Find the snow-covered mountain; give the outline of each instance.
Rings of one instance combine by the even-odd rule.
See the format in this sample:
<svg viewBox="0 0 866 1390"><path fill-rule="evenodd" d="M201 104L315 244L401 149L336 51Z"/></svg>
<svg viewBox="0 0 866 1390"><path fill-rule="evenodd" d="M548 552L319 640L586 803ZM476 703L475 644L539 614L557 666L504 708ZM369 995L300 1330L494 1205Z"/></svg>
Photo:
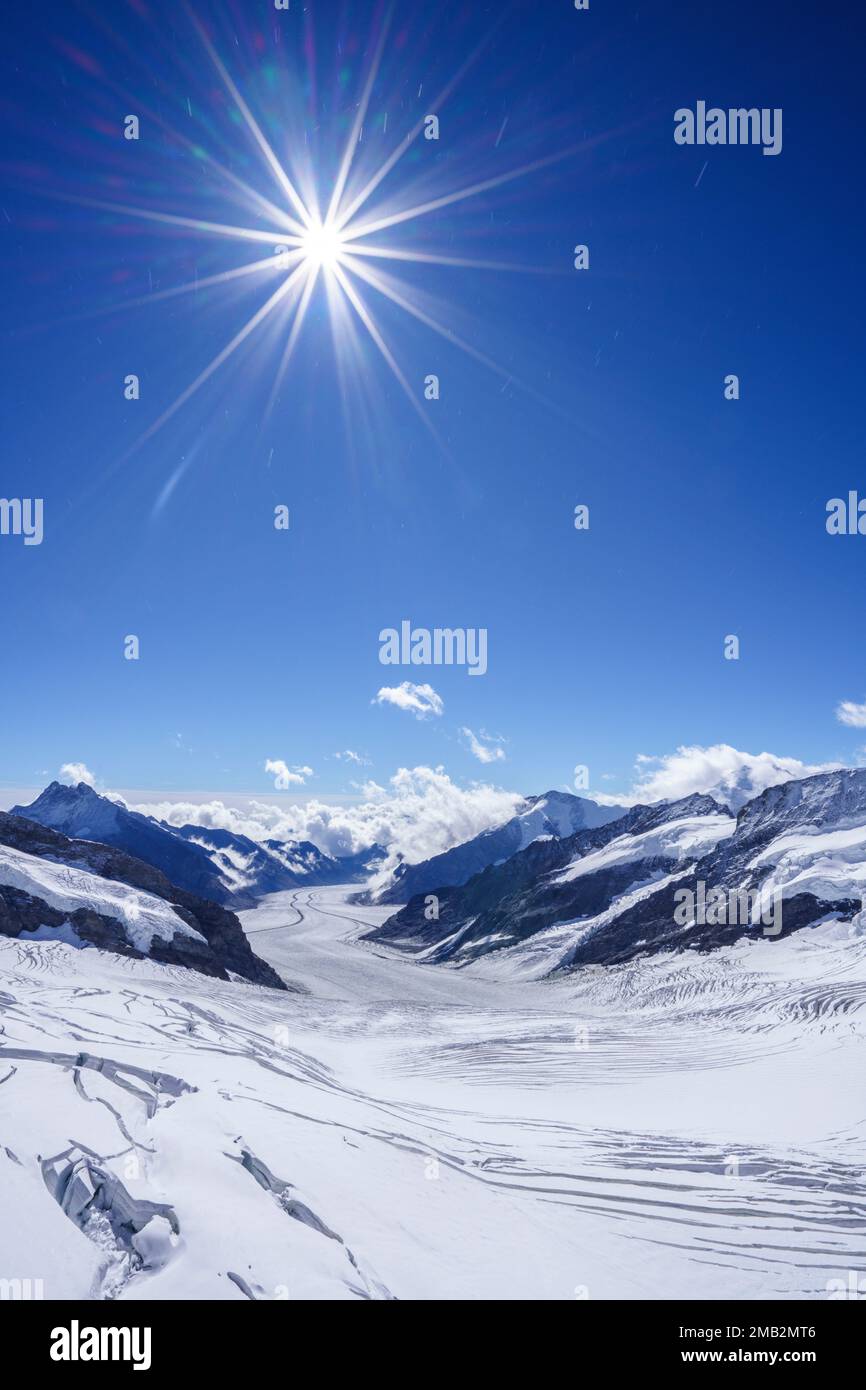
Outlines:
<svg viewBox="0 0 866 1390"><path fill-rule="evenodd" d="M15 806L12 812L74 838L92 840L119 848L162 871L171 882L201 897L238 909L250 908L264 895L298 886L360 881L368 868L368 859L354 856L347 860L331 858L309 842L271 840L259 843L232 831L190 825L174 826L126 807L122 802L100 794L83 782L74 787L52 782L30 806Z"/></svg>
<svg viewBox="0 0 866 1390"><path fill-rule="evenodd" d="M272 840L259 843L243 835L223 829L186 824L178 827L166 827L190 843L203 849L229 889L233 900L239 906L247 906L263 895L307 883L316 885L344 881L342 867L339 861L325 854L310 842L283 842Z"/></svg>
<svg viewBox="0 0 866 1390"><path fill-rule="evenodd" d="M436 962L455 959L464 962L489 951L512 946L562 920L572 920L601 912L638 882L661 880L687 855L698 857L721 836L731 833L734 823L728 812L709 797L695 796L676 802L633 808L607 823L563 838L541 837L500 864L493 864L461 886L430 886L374 932L373 937L404 950L426 952L425 958Z"/></svg>
<svg viewBox="0 0 866 1390"><path fill-rule="evenodd" d="M707 796L635 808L607 826L560 841L541 841L456 888L446 885L426 889L439 900L433 906L420 894L371 935L434 962L464 963L495 951L519 949L532 938L531 956L541 972L589 964L609 964L664 949L708 949L760 934L776 938L834 915L858 926L866 880L866 769L826 772L770 788L744 805L735 818Z"/></svg>
<svg viewBox="0 0 866 1390"><path fill-rule="evenodd" d="M387 851L382 845L374 844L350 854L332 857L326 854L310 841L283 841L269 839L263 842L263 848L276 857L288 871L295 875L297 886L321 886L334 883L347 884L363 881L370 873L375 871L386 857Z"/></svg>
<svg viewBox="0 0 866 1390"><path fill-rule="evenodd" d="M438 855L416 864L401 863L384 883L374 886L365 899L372 903L407 903L415 894L425 893L439 887L461 885L490 865L499 864L541 838L559 839L573 835L576 831L604 825L622 815L620 808L603 807L588 799L557 791L549 791L543 795L528 798L523 809L510 820Z"/></svg>
<svg viewBox="0 0 866 1390"><path fill-rule="evenodd" d="M53 781L30 806L13 806L12 813L79 840L91 840L120 849L160 870L174 884L200 897L235 906L252 906L253 899L247 892L239 891L236 877L229 874L213 851L188 839L175 828L126 807L123 803L101 795L83 782L71 787Z"/></svg>
<svg viewBox="0 0 866 1390"><path fill-rule="evenodd" d="M23 942L58 941L79 948L96 947L119 955L184 966L223 979L234 976L279 989L286 988L274 971L254 954L236 916L217 904L197 897L171 883L160 871L120 850L93 841L72 839L39 824L10 814L0 813L0 935L17 938Z"/></svg>

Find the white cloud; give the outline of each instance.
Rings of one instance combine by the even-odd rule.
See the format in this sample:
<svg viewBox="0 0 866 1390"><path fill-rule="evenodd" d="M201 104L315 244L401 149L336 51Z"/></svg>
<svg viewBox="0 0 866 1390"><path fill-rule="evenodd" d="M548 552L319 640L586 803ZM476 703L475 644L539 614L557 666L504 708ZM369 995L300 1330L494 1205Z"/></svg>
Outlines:
<svg viewBox="0 0 866 1390"><path fill-rule="evenodd" d="M838 721L846 725L859 728L866 728L866 704L859 705L850 701L841 701L836 710L836 717Z"/></svg>
<svg viewBox="0 0 866 1390"><path fill-rule="evenodd" d="M524 801L522 795L483 783L461 787L454 783L442 768L418 767L412 769L400 768L385 788L370 782L364 788L365 800L359 805L333 805L315 801L302 805L276 805L253 801L242 810L215 800L208 803L179 802L149 803L135 808L175 825L192 824L231 830L258 840L270 838L311 840L330 855L347 854L379 842L389 850L387 868L392 868L402 857L413 863L443 851L509 819Z"/></svg>
<svg viewBox="0 0 866 1390"><path fill-rule="evenodd" d="M482 730L478 736L468 727L464 727L459 731L468 740L470 751L481 763L488 764L497 761L504 761L506 756L505 752L501 745L502 740L486 734Z"/></svg>
<svg viewBox="0 0 866 1390"><path fill-rule="evenodd" d="M358 783L354 782L350 784L367 800L375 800L381 797L387 796L387 789L377 783L373 779L369 779L366 783Z"/></svg>
<svg viewBox="0 0 866 1390"><path fill-rule="evenodd" d="M344 760L355 764L359 766L370 766L369 760L363 757L353 750L347 749L340 752L336 752L333 756L338 760Z"/></svg>
<svg viewBox="0 0 866 1390"><path fill-rule="evenodd" d="M416 718L423 719L430 715L441 716L444 709L444 702L430 684L419 685L406 680L396 687L382 687L372 703L384 704L389 702L398 708L413 713Z"/></svg>
<svg viewBox="0 0 866 1390"><path fill-rule="evenodd" d="M304 785L307 777L313 776L313 769L303 766L290 769L284 760L267 759L264 766L265 772L275 776L275 790L285 790L292 786Z"/></svg>
<svg viewBox="0 0 866 1390"><path fill-rule="evenodd" d="M96 787L96 777L83 762L70 762L62 765L58 774L61 780L76 784L83 782L90 787Z"/></svg>
<svg viewBox="0 0 866 1390"><path fill-rule="evenodd" d="M637 778L629 792L619 796L596 793L594 799L602 804L627 805L677 799L696 793L707 793L736 811L748 800L771 786L833 769L840 764L808 765L795 758L782 757L766 752L755 755L740 751L727 744L718 744L710 747L686 746L678 748L675 753L656 758L641 754L636 759Z"/></svg>

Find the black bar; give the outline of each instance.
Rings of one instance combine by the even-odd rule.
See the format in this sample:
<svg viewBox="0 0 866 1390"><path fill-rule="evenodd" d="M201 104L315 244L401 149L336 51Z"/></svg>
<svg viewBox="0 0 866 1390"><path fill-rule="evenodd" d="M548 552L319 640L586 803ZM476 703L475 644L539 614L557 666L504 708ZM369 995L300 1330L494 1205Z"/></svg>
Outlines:
<svg viewBox="0 0 866 1390"><path fill-rule="evenodd" d="M517 1317L512 1303L447 1303L433 1315L429 1305L361 1309L306 1301L242 1302L0 1303L0 1326L6 1351L14 1344L25 1367L53 1376L136 1373L161 1377L184 1365L214 1376L249 1379L268 1374L302 1375L300 1357L314 1359L321 1373L332 1372L344 1357L351 1374L359 1375L384 1361L409 1373L408 1335L422 1351L425 1376L465 1369L460 1346L465 1346L468 1361L485 1369L518 1351L546 1373L564 1354L574 1359L575 1375L595 1363L614 1376L619 1372L665 1373L676 1368L701 1374L709 1366L756 1368L766 1372L802 1365L822 1375L849 1367L862 1349L864 1323L861 1295L848 1298L776 1302L522 1302ZM94 1350L104 1359L89 1359Z"/></svg>

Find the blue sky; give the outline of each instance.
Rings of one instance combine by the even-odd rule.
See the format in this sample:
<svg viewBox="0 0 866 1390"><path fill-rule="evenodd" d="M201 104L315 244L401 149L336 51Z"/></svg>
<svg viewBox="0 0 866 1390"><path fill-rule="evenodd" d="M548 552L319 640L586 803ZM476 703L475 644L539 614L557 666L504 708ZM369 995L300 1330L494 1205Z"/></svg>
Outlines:
<svg viewBox="0 0 866 1390"><path fill-rule="evenodd" d="M265 408L290 324L267 321L153 437L130 449L273 291L256 277L168 299L132 302L250 261L249 244L93 206L94 200L262 229L207 162L208 154L273 202L282 198L192 24L173 0L134 0L93 19L89 5L17 6L3 60L2 103L8 132L0 269L5 284L3 496L45 498L43 545L0 536L5 677L0 688L0 783L35 787L69 760L83 760L107 787L269 793L266 758L313 769L303 793L343 794L368 776L383 784L398 766L443 765L456 781L485 777L526 792L569 782L576 763L589 765L591 787L627 788L635 756L718 742L815 761L855 760L866 734L835 719L838 701L866 699L858 616L866 539L825 534L826 500L863 488L861 119L855 104L856 46L818 11L798 20L782 2L640 6L396 4L358 149L358 179L377 168L483 40L488 41L440 108L440 140L416 139L374 194L387 210L438 198L574 148L569 156L388 231L389 245L408 251L514 263L542 274L390 261L386 267L504 375L474 360L373 291L367 298L401 371L441 437L434 440L362 327L355 386L345 393L335 366L327 296L320 279L272 415ZM279 157L312 168L326 202L382 25L371 5L215 3L205 15L215 48ZM377 634L407 617L419 626L486 627L490 669L479 679L462 669L382 667ZM677 147L673 111L697 103L783 108L784 149ZM404 679L432 684L445 709L423 721L374 697ZM506 760L481 765L460 729L500 736ZM142 112L140 140L122 140L123 116ZM590 245L590 271L572 269L574 244ZM140 374L142 399L124 401L123 377ZM726 373L740 375L741 400L722 399ZM590 505L590 531L574 531L575 504ZM722 659L727 633L741 637L741 660ZM440 376L441 399L423 401L426 374ZM140 636L141 660L124 660L123 638ZM290 507L290 531L274 531L273 508ZM333 756L348 748L366 759L363 769Z"/></svg>

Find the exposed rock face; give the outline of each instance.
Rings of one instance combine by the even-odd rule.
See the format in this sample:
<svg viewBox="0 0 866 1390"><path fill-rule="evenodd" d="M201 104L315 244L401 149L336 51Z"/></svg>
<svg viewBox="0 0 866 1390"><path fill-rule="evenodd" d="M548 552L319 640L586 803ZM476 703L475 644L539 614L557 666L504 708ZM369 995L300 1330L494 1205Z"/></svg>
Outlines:
<svg viewBox="0 0 866 1390"><path fill-rule="evenodd" d="M236 916L215 903L200 898L172 884L159 870L116 848L87 840L76 840L16 815L0 813L0 843L38 860L67 865L94 877L93 905L67 910L51 905L39 896L38 881L34 875L34 892L0 882L0 933L12 937L44 927L70 930L82 942L126 955L182 965L225 980L231 972L251 982L277 989L287 988L273 969L254 954ZM99 879L124 884L171 905L180 922L192 930L188 934L181 929L168 940L155 936L146 952L129 939L129 932L107 904L105 912L99 910Z"/></svg>

